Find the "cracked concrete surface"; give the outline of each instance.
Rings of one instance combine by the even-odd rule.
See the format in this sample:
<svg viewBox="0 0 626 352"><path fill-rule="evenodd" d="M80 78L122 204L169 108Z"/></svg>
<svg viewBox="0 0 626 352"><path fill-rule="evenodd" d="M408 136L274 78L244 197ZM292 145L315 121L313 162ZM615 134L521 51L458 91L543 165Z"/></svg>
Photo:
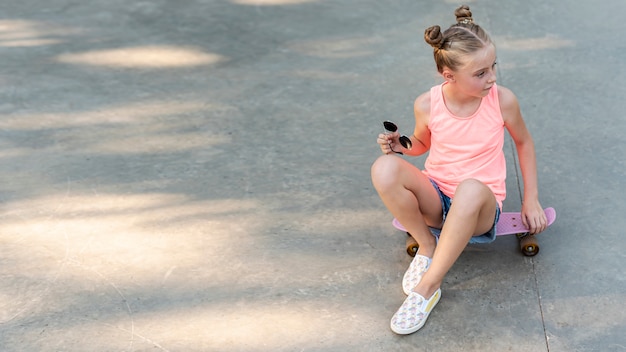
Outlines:
<svg viewBox="0 0 626 352"><path fill-rule="evenodd" d="M489 245L468 247L444 281L442 299L424 328L411 336L396 336L388 329L389 319L404 299L400 280L411 259L404 252L405 235L396 231L369 181L369 166L380 153L374 141L384 119L393 119L402 130L411 128L413 98L439 81L430 51L422 39L423 29L433 24L450 25L457 2L447 1L192 0L188 1L30 0L0 4L0 281L0 351L626 351L624 219L625 94L623 1L579 1L574 5L553 1L502 2L491 0L470 2L476 20L491 33L498 47L499 83L515 91L536 144L542 205L557 208L557 222L539 237L541 252L534 258L522 257L513 237L504 237ZM507 211L521 207L510 143Z"/></svg>

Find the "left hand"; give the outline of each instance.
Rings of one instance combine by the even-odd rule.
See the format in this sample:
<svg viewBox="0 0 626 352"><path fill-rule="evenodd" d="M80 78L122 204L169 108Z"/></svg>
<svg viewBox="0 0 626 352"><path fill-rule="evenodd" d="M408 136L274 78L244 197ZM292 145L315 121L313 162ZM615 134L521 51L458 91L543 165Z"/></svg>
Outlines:
<svg viewBox="0 0 626 352"><path fill-rule="evenodd" d="M546 229L547 225L547 219L544 211L541 205L537 199L533 201L524 201L522 205L522 210L521 212L523 224L529 229L530 234L537 234L541 232Z"/></svg>

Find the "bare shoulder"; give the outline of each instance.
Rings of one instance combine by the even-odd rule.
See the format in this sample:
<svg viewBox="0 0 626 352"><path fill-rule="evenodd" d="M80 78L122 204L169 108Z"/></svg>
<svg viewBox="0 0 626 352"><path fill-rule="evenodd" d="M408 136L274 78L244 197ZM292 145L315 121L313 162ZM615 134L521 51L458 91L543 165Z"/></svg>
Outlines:
<svg viewBox="0 0 626 352"><path fill-rule="evenodd" d="M414 111L416 119L420 120L427 125L430 114L431 99L430 92L431 91L427 91L418 96L415 100L414 105Z"/></svg>
<svg viewBox="0 0 626 352"><path fill-rule="evenodd" d="M513 106L511 105L517 106L518 102L517 98L513 92L509 89L505 87L499 85L497 86L498 92L498 100L499 98L501 108L507 108Z"/></svg>
<svg viewBox="0 0 626 352"><path fill-rule="evenodd" d="M503 118L505 123L512 120L516 120L521 118L521 114L518 100L514 93L509 89L505 87L498 85L498 98Z"/></svg>
<svg viewBox="0 0 626 352"><path fill-rule="evenodd" d="M431 99L430 95L430 91L427 91L418 96L415 100L414 105L414 109L424 113L430 113L430 103Z"/></svg>

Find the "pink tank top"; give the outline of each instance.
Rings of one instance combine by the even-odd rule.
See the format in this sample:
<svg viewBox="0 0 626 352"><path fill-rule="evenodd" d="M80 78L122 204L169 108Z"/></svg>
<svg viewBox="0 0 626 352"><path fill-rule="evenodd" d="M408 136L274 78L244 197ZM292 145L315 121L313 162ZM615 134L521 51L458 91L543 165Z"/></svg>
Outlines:
<svg viewBox="0 0 626 352"><path fill-rule="evenodd" d="M446 83L431 88L430 94L431 103L430 112L429 127L431 134L431 147L425 165L424 173L436 182L443 193L452 199L457 186L464 180L472 178L479 180L484 183L492 190L498 203L502 208L502 203L506 196L506 163L503 150L504 138L504 122L501 112L496 84L492 86L487 96L483 98L478 109L471 117L458 117L452 114L445 105L442 88Z"/></svg>

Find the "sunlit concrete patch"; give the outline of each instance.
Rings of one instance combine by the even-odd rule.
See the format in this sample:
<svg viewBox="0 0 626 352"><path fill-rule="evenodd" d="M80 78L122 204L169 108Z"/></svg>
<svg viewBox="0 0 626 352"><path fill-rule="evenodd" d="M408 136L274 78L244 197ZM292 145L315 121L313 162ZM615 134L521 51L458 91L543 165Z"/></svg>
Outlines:
<svg viewBox="0 0 626 352"><path fill-rule="evenodd" d="M241 302L231 305L201 302L202 292L196 292L197 295L180 296L169 302L156 302L157 306L141 307L141 302L135 302L136 307L131 312L117 311L111 312L106 309L114 309L112 297L90 297L93 304L104 304L100 306L84 306L80 316L69 317L45 313L38 317L39 321L29 326L15 326L14 330L20 330L20 337L32 341L29 347L46 341L49 345L36 350L66 350L71 343L72 351L89 351L95 346L107 346L107 350L134 351L250 351L299 351L303 348L321 350L341 350L345 346L368 346L385 326L388 318L368 307L326 302L321 300L290 302L281 299ZM347 341L344 335L349 332L359 336L359 341ZM9 341L16 344L20 341Z"/></svg>
<svg viewBox="0 0 626 352"><path fill-rule="evenodd" d="M57 56L57 60L62 63L115 68L153 69L174 68L191 67L208 65L212 65L227 60L224 56L217 54L204 51L198 48L190 47L182 47L163 45L160 46L154 45L152 46L143 46L89 51L81 53L68 53Z"/></svg>
<svg viewBox="0 0 626 352"><path fill-rule="evenodd" d="M78 34L78 30L60 26L55 24L28 20L13 19L11 20L0 20L0 47L29 47L42 46L62 43L67 40L67 37Z"/></svg>
<svg viewBox="0 0 626 352"><path fill-rule="evenodd" d="M48 314L47 301L59 302L54 292L66 290L67 297L84 295L85 290L97 292L93 287L98 286L105 287L109 295L121 302L126 302L125 292L138 287L159 287L167 282L184 283L212 276L213 269L196 272L201 267L217 268L228 258L237 258L236 254L240 249L235 245L238 241L261 230L253 227L260 225L252 217L249 225L228 226L230 222L219 220L232 214L258 213L259 203L241 200L194 201L185 196L173 194L100 194L95 188L91 194L72 193L70 185L68 193L7 203L1 215L0 230L0 242L2 246L0 253L0 276L5 284L0 290L0 324L14 321L39 314ZM130 311L131 307L124 303L117 308Z"/></svg>
<svg viewBox="0 0 626 352"><path fill-rule="evenodd" d="M222 111L233 111L233 107L217 104L209 104L205 102L185 100L177 101L171 100L149 101L132 102L127 104L100 107L92 110L83 110L64 112L53 112L31 113L26 112L4 115L0 116L0 128L10 130L19 130L24 131L51 128L61 128L106 125L136 125L148 122L155 122L150 119L160 119L167 117L174 119L181 115L188 116L193 113Z"/></svg>
<svg viewBox="0 0 626 352"><path fill-rule="evenodd" d="M210 337L211 343L216 348L228 344L244 348L248 348L252 351L260 351L284 348L288 346L295 348L300 344L308 345L312 342L325 340L330 338L329 334L334 334L329 328L330 323L324 315L333 315L333 313L322 311L322 307L317 307L308 304L296 305L271 303L264 307L259 303L240 301L235 307L221 306L219 310L207 311L207 326L211 326L211 331L204 332ZM336 320L333 324L337 324Z"/></svg>
<svg viewBox="0 0 626 352"><path fill-rule="evenodd" d="M155 193L151 194L117 194L70 194L62 197L54 196L16 202L7 205L14 211L4 213L0 224L1 240L15 246L13 253L28 254L19 250L20 245L26 249L41 246L48 257L61 261L68 256L79 262L106 267L106 263L119 263L128 269L147 270L152 268L191 265L207 254L225 254L232 238L241 238L241 231L232 235L230 226L219 226L219 220L231 213L236 213L240 216L258 211L259 205L246 200L194 201L180 195ZM246 233L255 233L254 229L245 229ZM211 248L215 249L215 253L206 253ZM210 237L211 241L205 243L205 237Z"/></svg>
<svg viewBox="0 0 626 352"><path fill-rule="evenodd" d="M21 132L45 133L48 141L54 144L45 146L47 151L62 150L81 153L129 153L174 152L202 148L207 152L211 152L210 147L230 143L232 136L215 132L211 132L202 127L211 121L211 114L222 116L236 108L217 104L213 105L197 101L147 101L118 106L114 106L84 111L62 112L22 113L3 115L0 121L0 129ZM7 156L14 156L33 151L23 146L11 144L3 148L0 155Z"/></svg>
<svg viewBox="0 0 626 352"><path fill-rule="evenodd" d="M494 40L498 48L501 49L519 51L544 50L549 49L555 50L575 46L575 41L552 35L547 35L543 37L526 38L495 37Z"/></svg>
<svg viewBox="0 0 626 352"><path fill-rule="evenodd" d="M151 127L147 126L139 135L137 131L121 129L93 131L81 137L81 141L73 140L81 144L85 144L89 145L89 151L101 153L149 153L160 152L169 153L219 145L230 143L230 137L218 135L208 135L196 132L184 132L170 133L165 127ZM68 133L67 138L73 138Z"/></svg>
<svg viewBox="0 0 626 352"><path fill-rule="evenodd" d="M370 37L355 37L353 38L333 38L314 40L292 43L289 48L303 55L335 59L360 57L369 56L375 53L376 49L370 47L381 40Z"/></svg>
<svg viewBox="0 0 626 352"><path fill-rule="evenodd" d="M371 340L387 322L386 316L381 316L369 306L357 306L338 302L332 303L322 299L290 301L286 298L277 297L272 299L250 300L242 300L232 303L215 301L206 303L178 301L176 306L168 307L164 310L136 314L135 319L136 332L155 341L165 349L175 351L205 350L210 351L299 351L304 348L316 350L341 350L341 340L345 339L344 331L360 335L360 341L342 342L351 345L360 345L367 346Z"/></svg>

